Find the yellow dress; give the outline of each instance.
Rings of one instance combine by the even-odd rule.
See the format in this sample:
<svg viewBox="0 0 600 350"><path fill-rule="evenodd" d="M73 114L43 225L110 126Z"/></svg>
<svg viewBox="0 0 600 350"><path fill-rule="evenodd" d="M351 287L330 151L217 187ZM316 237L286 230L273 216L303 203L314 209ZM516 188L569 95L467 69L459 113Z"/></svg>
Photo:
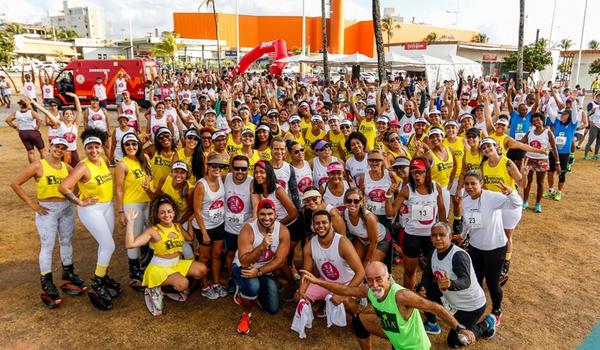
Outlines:
<svg viewBox="0 0 600 350"><path fill-rule="evenodd" d="M173 264L165 266L151 262L145 270L142 285L151 288L161 286L168 277L175 273L180 273L182 276L186 276L194 260L185 260L177 257L170 260ZM153 227L162 239L158 242L150 242L150 246L153 250L155 256L161 256L173 254L181 254L185 240L180 227L178 224L173 224L170 228L159 224Z"/></svg>

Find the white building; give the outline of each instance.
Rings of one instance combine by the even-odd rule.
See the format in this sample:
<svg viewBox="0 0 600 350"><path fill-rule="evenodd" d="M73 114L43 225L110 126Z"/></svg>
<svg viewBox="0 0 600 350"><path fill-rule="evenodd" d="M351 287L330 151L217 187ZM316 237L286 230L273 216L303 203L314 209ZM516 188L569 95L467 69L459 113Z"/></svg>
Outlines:
<svg viewBox="0 0 600 350"><path fill-rule="evenodd" d="M48 21L49 26L56 28L67 29L71 29L77 32L80 37L99 39L104 39L106 36L106 28L103 8L94 6L74 7L70 7L69 0L63 0L63 10L57 15L49 16Z"/></svg>

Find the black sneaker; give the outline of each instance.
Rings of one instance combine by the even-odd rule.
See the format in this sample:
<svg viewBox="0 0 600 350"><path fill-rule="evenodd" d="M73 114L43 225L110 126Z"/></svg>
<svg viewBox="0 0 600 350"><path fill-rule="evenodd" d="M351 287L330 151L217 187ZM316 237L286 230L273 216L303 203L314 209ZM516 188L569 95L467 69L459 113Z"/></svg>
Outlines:
<svg viewBox="0 0 600 350"><path fill-rule="evenodd" d="M52 273L48 273L41 276L41 286L42 290L41 297L43 303L50 308L55 308L59 306L62 302L62 300L56 287L53 282Z"/></svg>
<svg viewBox="0 0 600 350"><path fill-rule="evenodd" d="M144 292L146 288L142 286L143 276L143 271L140 266L139 259L129 259L129 275L130 277L129 286L135 290L139 292Z"/></svg>
<svg viewBox="0 0 600 350"><path fill-rule="evenodd" d="M110 294L111 298L115 298L122 294L122 289L119 283L113 279L108 276L108 274L102 278L102 282L106 287L108 291Z"/></svg>
<svg viewBox="0 0 600 350"><path fill-rule="evenodd" d="M63 266L63 271L62 276L63 284L59 287L67 294L77 296L82 295L89 288L85 284L84 280L79 277L74 271L73 264L69 265Z"/></svg>
<svg viewBox="0 0 600 350"><path fill-rule="evenodd" d="M110 293L107 287L104 282L104 278L99 277L95 276L92 280L92 284L90 289L88 295L92 304L97 308L104 311L112 309L112 298Z"/></svg>
<svg viewBox="0 0 600 350"><path fill-rule="evenodd" d="M504 263L499 280L500 286L502 286L503 287L507 282L509 278L508 274L510 266L510 260L505 260Z"/></svg>

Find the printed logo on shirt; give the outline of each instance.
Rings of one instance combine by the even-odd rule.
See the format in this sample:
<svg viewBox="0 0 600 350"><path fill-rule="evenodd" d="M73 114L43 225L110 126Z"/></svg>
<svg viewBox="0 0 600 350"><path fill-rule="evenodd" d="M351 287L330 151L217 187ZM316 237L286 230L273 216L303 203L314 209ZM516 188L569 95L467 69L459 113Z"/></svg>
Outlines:
<svg viewBox="0 0 600 350"><path fill-rule="evenodd" d="M312 178L310 177L304 177L300 179L298 183L298 188L300 193L304 193L308 188L312 187Z"/></svg>
<svg viewBox="0 0 600 350"><path fill-rule="evenodd" d="M323 263L320 268L324 276L328 279L333 281L337 280L340 276L340 274L338 270L331 262L327 261L327 262Z"/></svg>
<svg viewBox="0 0 600 350"><path fill-rule="evenodd" d="M277 183L285 190L287 190L287 183L284 181L280 179L277 179Z"/></svg>
<svg viewBox="0 0 600 350"><path fill-rule="evenodd" d="M368 196L371 201L380 203L385 202L385 191L382 189L373 189L375 190L370 191L368 195Z"/></svg>
<svg viewBox="0 0 600 350"><path fill-rule="evenodd" d="M56 185L61 184L64 178L51 175L47 175L46 178L47 185Z"/></svg>
<svg viewBox="0 0 600 350"><path fill-rule="evenodd" d="M412 131L412 124L408 123L403 126L403 132L406 133L411 133Z"/></svg>
<svg viewBox="0 0 600 350"><path fill-rule="evenodd" d="M162 157L162 156L158 156L154 158L154 165L166 167L171 167L172 163L171 160Z"/></svg>
<svg viewBox="0 0 600 350"><path fill-rule="evenodd" d="M378 318L380 321L381 326L383 330L388 332L399 333L399 328L396 316L395 314L379 310L375 310Z"/></svg>
<svg viewBox="0 0 600 350"><path fill-rule="evenodd" d="M543 148L542 147L541 143L537 140L534 140L530 142L530 145L535 148L539 149Z"/></svg>
<svg viewBox="0 0 600 350"><path fill-rule="evenodd" d="M97 185L99 186L112 181L112 176L109 172L108 174L101 175L97 175L95 178Z"/></svg>
<svg viewBox="0 0 600 350"><path fill-rule="evenodd" d="M235 214L237 214L241 213L244 209L244 203L242 199L238 196L234 195L227 199L227 206L230 211Z"/></svg>
<svg viewBox="0 0 600 350"><path fill-rule="evenodd" d="M63 136L69 144L75 141L77 136L76 135L75 133L69 132L65 132Z"/></svg>
<svg viewBox="0 0 600 350"><path fill-rule="evenodd" d="M139 179L140 178L145 177L145 173L140 169L135 169L133 170L133 174L135 178L135 179Z"/></svg>

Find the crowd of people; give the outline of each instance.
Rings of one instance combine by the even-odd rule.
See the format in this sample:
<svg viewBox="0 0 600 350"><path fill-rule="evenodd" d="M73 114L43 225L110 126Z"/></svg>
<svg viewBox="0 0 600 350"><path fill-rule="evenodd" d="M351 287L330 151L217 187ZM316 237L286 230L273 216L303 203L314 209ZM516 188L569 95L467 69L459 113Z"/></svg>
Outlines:
<svg viewBox="0 0 600 350"><path fill-rule="evenodd" d="M512 238L531 201L534 213L542 213L542 199L560 201L577 149L590 129L583 159L588 159L593 143L595 160L600 146L600 92L586 107L575 90L542 83L518 88L513 81L503 85L494 78L457 77L431 88L423 77L398 76L381 84L343 78L336 82L254 73L238 76L195 70L161 72L147 87L147 109L141 108L127 93L128 75L122 74L111 88L100 75L85 110L76 93L67 93L75 102L75 109L60 110L52 95L37 99L33 72L23 76L25 94L18 101L19 108L7 118L8 125L18 130L30 164L11 181L12 190L33 210L41 244L39 259L43 304L55 309L64 299L54 283L52 256L58 234L62 267L62 292L69 295L87 294L94 307L109 311L124 288L108 275L115 246L114 234L123 229L129 266L129 287L143 294L147 308L155 317L165 312L164 296L182 303L196 289L208 300L231 296L242 310L237 333L249 334L254 306L275 315L283 303L297 303L292 328L303 338L314 317L327 317L328 323L345 326L348 319L362 349L371 349L371 335L387 338L395 349L429 349L428 334L441 334L440 319L450 328L446 343L455 348L493 337L502 321L503 285L507 284L514 249ZM89 286L73 267L74 203L79 221L98 243L95 271ZM115 88L117 114L107 111L107 89ZM29 195L22 185L34 178L37 195ZM392 266L400 264L404 273L393 278ZM535 176L535 202L529 197ZM47 142L38 130L47 125ZM488 289L491 305L489 309L484 287Z"/></svg>

